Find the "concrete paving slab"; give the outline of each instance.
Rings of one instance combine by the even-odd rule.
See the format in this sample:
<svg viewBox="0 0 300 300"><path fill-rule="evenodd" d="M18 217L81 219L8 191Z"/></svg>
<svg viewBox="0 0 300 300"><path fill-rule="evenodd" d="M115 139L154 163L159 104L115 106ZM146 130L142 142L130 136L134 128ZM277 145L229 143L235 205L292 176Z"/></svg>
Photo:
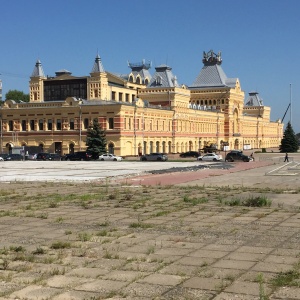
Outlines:
<svg viewBox="0 0 300 300"><path fill-rule="evenodd" d="M194 277L187 280L182 284L184 286L182 287L193 288L198 289L215 291L219 291L222 285L222 280L218 279L210 278Z"/></svg>
<svg viewBox="0 0 300 300"><path fill-rule="evenodd" d="M31 285L13 293L9 296L13 299L19 299L38 300L43 300L54 296L60 293L61 293L61 289L46 287L35 285Z"/></svg>
<svg viewBox="0 0 300 300"><path fill-rule="evenodd" d="M180 283L184 280L184 277L176 275L166 274L150 274L152 275L147 276L144 278L138 280L137 282L140 283L145 283L157 285L172 286L178 285Z"/></svg>

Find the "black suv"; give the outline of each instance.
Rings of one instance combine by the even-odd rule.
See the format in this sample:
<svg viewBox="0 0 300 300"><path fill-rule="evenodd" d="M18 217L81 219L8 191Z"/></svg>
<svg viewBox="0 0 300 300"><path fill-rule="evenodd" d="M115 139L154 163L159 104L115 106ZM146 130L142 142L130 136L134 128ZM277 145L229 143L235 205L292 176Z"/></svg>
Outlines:
<svg viewBox="0 0 300 300"><path fill-rule="evenodd" d="M87 161L92 159L92 154L88 153L90 152L82 151L78 151L73 154L69 154L65 155L64 160L69 161L83 161L83 160Z"/></svg>
<svg viewBox="0 0 300 300"><path fill-rule="evenodd" d="M59 161L61 160L61 156L59 154L55 153L38 153L36 159L36 160L41 161L41 160L44 161L48 160L51 161Z"/></svg>
<svg viewBox="0 0 300 300"><path fill-rule="evenodd" d="M232 162L236 160L247 162L248 162L252 159L248 156L243 154L242 151L237 150L233 150L229 152L228 152L225 158L225 161L230 162Z"/></svg>
<svg viewBox="0 0 300 300"><path fill-rule="evenodd" d="M23 160L23 155L19 154L10 154L3 159L6 161L19 161Z"/></svg>
<svg viewBox="0 0 300 300"><path fill-rule="evenodd" d="M198 158L196 157L200 156L198 152L196 151L187 151L189 152L181 153L180 156L182 158L191 157Z"/></svg>

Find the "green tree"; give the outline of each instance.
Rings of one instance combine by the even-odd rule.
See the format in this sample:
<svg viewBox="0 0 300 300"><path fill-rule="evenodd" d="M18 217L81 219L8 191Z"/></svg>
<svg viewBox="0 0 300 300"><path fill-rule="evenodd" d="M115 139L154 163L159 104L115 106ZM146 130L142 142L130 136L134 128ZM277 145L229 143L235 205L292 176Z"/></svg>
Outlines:
<svg viewBox="0 0 300 300"><path fill-rule="evenodd" d="M29 94L25 94L24 92L16 90L9 90L5 95L5 99L8 100L15 100L17 102L23 101L24 102L29 102Z"/></svg>
<svg viewBox="0 0 300 300"><path fill-rule="evenodd" d="M92 155L94 159L98 159L99 155L106 152L106 147L107 143L105 131L102 129L100 124L99 123L97 118L95 118L92 123L89 127L87 131L87 137L86 141L87 151L89 151Z"/></svg>
<svg viewBox="0 0 300 300"><path fill-rule="evenodd" d="M284 132L283 139L281 140L280 151L281 152L297 152L298 148L299 150L298 140L295 134L291 124L292 123L288 122L287 126Z"/></svg>

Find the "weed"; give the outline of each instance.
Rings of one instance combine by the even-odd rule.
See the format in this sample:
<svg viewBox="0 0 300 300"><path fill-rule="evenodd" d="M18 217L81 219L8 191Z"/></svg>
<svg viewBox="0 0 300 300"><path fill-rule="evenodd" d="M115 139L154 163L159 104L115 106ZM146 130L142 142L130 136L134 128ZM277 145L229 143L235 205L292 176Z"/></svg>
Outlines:
<svg viewBox="0 0 300 300"><path fill-rule="evenodd" d="M264 279L262 274L261 273L257 276L257 280L259 284L259 300L267 300L270 298L265 294L264 285Z"/></svg>
<svg viewBox="0 0 300 300"><path fill-rule="evenodd" d="M37 247L36 250L33 251L32 254L37 255L41 255L46 253L45 249L44 249L41 247Z"/></svg>
<svg viewBox="0 0 300 300"><path fill-rule="evenodd" d="M149 246L146 253L148 254L146 255L149 255L153 253L154 253L155 249L155 247L153 246Z"/></svg>
<svg viewBox="0 0 300 300"><path fill-rule="evenodd" d="M244 200L242 204L245 206L252 207L259 207L266 206L270 207L272 202L273 201L269 200L264 196L259 196L255 197L251 197L245 200Z"/></svg>
<svg viewBox="0 0 300 300"><path fill-rule="evenodd" d="M55 201L51 201L49 204L49 208L54 208L58 207L58 203Z"/></svg>
<svg viewBox="0 0 300 300"><path fill-rule="evenodd" d="M294 269L286 272L280 272L280 273L276 275L276 277L271 280L271 284L274 286L278 287L289 286L295 286L300 287L300 281L299 283L300 275L300 274L298 270Z"/></svg>
<svg viewBox="0 0 300 300"><path fill-rule="evenodd" d="M208 199L204 197L198 198L195 197L191 198L189 196L185 195L183 201L186 203L188 203L194 206L200 204L209 202L208 201Z"/></svg>
<svg viewBox="0 0 300 300"><path fill-rule="evenodd" d="M95 235L100 236L107 236L107 230L102 230L96 233L98 234Z"/></svg>
<svg viewBox="0 0 300 300"><path fill-rule="evenodd" d="M48 214L46 213L42 213L36 216L37 218L46 219L48 218Z"/></svg>
<svg viewBox="0 0 300 300"><path fill-rule="evenodd" d="M156 217L162 216L166 215L170 213L170 211L166 210L168 211L160 211L153 215Z"/></svg>
<svg viewBox="0 0 300 300"><path fill-rule="evenodd" d="M57 218L56 218L55 222L58 223L62 223L64 221L63 217L59 217Z"/></svg>
<svg viewBox="0 0 300 300"><path fill-rule="evenodd" d="M8 259L4 258L2 261L2 268L3 270L7 270L9 265L9 263Z"/></svg>
<svg viewBox="0 0 300 300"><path fill-rule="evenodd" d="M10 246L9 249L10 251L17 252L25 252L26 251L24 247L22 246Z"/></svg>
<svg viewBox="0 0 300 300"><path fill-rule="evenodd" d="M65 235L71 235L72 233L72 231L70 230L66 230L65 233Z"/></svg>
<svg viewBox="0 0 300 300"><path fill-rule="evenodd" d="M90 241L92 236L91 234L84 232L83 233L79 233L78 236L79 240L83 242Z"/></svg>
<svg viewBox="0 0 300 300"><path fill-rule="evenodd" d="M132 223L128 226L131 228L140 228L147 229L145 228L150 228L153 226L150 224L148 224L140 222L134 222L136 223Z"/></svg>
<svg viewBox="0 0 300 300"><path fill-rule="evenodd" d="M52 242L51 248L54 249L60 249L71 248L71 243L69 242L62 241L58 241L53 243Z"/></svg>
<svg viewBox="0 0 300 300"><path fill-rule="evenodd" d="M241 205L241 200L236 198L235 199L227 200L223 203L225 203L225 205L232 206L237 206Z"/></svg>

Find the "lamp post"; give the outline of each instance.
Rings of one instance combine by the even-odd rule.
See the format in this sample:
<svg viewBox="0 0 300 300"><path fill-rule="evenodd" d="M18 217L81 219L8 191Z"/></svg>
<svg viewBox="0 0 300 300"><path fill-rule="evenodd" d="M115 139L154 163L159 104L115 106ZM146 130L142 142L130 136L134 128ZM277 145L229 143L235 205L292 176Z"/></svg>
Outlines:
<svg viewBox="0 0 300 300"><path fill-rule="evenodd" d="M81 151L82 135L82 127L81 129L82 125L82 113L81 104L79 107L79 150Z"/></svg>

